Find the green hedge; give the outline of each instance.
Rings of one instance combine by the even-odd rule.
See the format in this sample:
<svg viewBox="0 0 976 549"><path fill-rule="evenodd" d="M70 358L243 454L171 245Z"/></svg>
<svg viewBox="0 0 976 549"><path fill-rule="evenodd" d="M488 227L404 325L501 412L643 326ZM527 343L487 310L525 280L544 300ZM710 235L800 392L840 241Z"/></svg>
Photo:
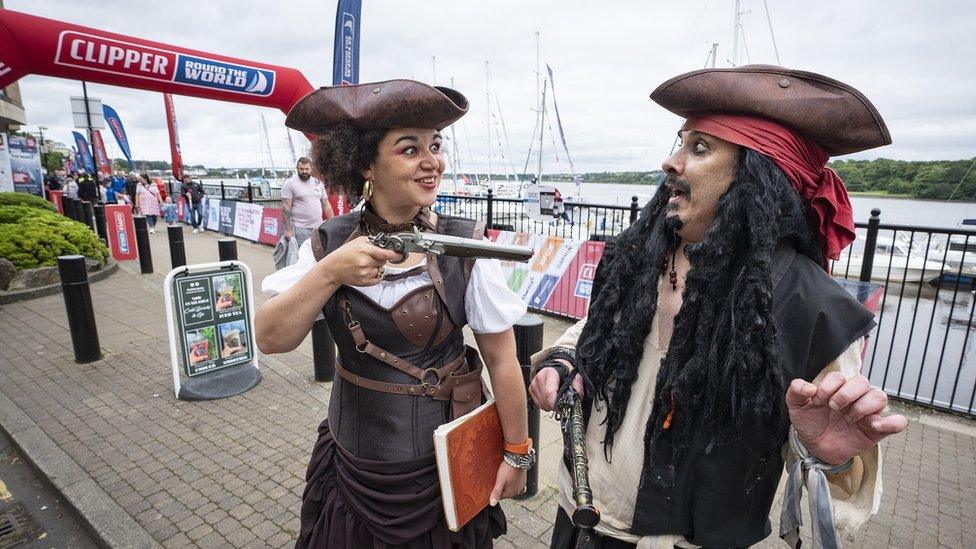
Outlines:
<svg viewBox="0 0 976 549"><path fill-rule="evenodd" d="M56 211L55 206L43 198L32 194L21 192L0 192L0 207L7 206L26 206L48 210Z"/></svg>
<svg viewBox="0 0 976 549"><path fill-rule="evenodd" d="M62 216L46 206L46 201L25 193L0 193L0 256L9 259L19 269L56 265L57 257L61 255L79 254L95 259L104 265L110 255L107 248L87 226ZM8 195L22 195L13 198ZM37 198L41 203L30 198Z"/></svg>

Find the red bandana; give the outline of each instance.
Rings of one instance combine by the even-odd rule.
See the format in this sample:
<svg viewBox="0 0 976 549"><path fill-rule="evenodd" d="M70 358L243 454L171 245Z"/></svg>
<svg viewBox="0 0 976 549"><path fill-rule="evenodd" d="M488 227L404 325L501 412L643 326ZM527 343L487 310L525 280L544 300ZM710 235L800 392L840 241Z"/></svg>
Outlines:
<svg viewBox="0 0 976 549"><path fill-rule="evenodd" d="M825 166L829 156L817 143L771 120L753 116L736 114L705 113L689 117L681 129L699 131L756 151L770 158L785 174L802 199L816 215L819 235L825 260L824 268L829 272L829 259L838 260L841 251L855 240L855 228L851 204L843 182L835 171Z"/></svg>

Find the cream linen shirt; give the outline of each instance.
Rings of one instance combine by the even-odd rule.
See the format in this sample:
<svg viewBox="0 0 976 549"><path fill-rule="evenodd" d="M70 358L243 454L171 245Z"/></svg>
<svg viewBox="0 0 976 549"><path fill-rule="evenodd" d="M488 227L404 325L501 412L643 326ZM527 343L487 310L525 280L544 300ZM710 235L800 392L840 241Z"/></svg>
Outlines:
<svg viewBox="0 0 976 549"><path fill-rule="evenodd" d="M587 426L585 440L589 465L589 479L593 497L593 505L601 512L601 520L596 529L597 533L635 544L641 549L682 547L689 548L697 547L680 535L640 536L630 532L643 465L645 428L652 409L656 380L661 361L667 350L667 342L661 343L656 315L650 333L644 343L644 352L621 425L615 435L617 442L613 450L613 464L607 463L603 452L606 406L594 406ZM876 447L855 458L855 464L845 473L826 477L830 485L836 527L844 538L852 541L856 530L879 510L881 491L880 452ZM859 373L864 340L860 337L822 371L815 382L831 371L841 371L848 379ZM584 318L564 333L553 345L532 356L533 368L537 367L556 346L575 348L586 319ZM556 482L559 487L558 504L571 517L575 504L572 499L572 478L561 459ZM783 449L787 469L797 458L786 443Z"/></svg>

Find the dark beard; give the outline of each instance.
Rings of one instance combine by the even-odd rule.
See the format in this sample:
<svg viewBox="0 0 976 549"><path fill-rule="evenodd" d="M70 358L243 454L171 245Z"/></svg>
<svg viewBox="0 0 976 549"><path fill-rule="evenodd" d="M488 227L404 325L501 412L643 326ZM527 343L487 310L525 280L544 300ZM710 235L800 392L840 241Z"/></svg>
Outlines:
<svg viewBox="0 0 976 549"><path fill-rule="evenodd" d="M311 174L307 175L298 174L298 178L299 177L301 181L307 181L311 178Z"/></svg>
<svg viewBox="0 0 976 549"><path fill-rule="evenodd" d="M675 318L672 335L658 374L653 407L645 436L645 450L653 455L659 438L667 431L674 449L670 463L680 460L694 438L720 442L733 438L740 422L757 415L777 424L786 420L785 385L772 315L771 257L778 241L785 238L808 257L817 248L798 197L782 173L768 158L744 149L734 182L719 201L716 215L702 241L685 247L692 267L686 278L681 308ZM638 372L646 340L657 312L659 280L664 260L676 244L675 228L682 222L676 215L667 216L671 190L662 184L635 224L608 244L595 276L588 318L577 344L578 364L589 397L607 408L604 456L610 461L615 431L619 428Z"/></svg>

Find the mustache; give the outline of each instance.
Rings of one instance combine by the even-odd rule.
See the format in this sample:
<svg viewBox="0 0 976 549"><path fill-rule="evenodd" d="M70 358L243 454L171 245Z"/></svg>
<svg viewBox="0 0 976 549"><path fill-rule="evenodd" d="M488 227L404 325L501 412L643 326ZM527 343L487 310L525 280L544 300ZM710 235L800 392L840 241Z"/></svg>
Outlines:
<svg viewBox="0 0 976 549"><path fill-rule="evenodd" d="M678 178L676 175L668 174L665 178L662 184L668 187L673 189L677 189L686 193L690 195L690 186L686 180Z"/></svg>

